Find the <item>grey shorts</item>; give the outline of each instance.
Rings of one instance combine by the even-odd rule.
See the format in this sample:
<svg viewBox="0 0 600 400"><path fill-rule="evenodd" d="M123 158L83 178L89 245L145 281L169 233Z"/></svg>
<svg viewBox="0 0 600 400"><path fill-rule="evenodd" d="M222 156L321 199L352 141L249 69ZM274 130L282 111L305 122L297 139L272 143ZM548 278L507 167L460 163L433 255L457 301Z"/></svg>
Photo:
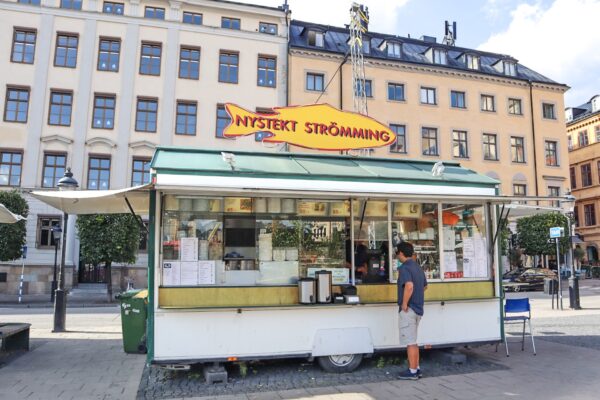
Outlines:
<svg viewBox="0 0 600 400"><path fill-rule="evenodd" d="M422 317L418 315L409 307L407 312L401 311L399 313L399 322L400 344L401 347L405 347L409 345L413 345L417 344L417 340L418 328L421 318Z"/></svg>

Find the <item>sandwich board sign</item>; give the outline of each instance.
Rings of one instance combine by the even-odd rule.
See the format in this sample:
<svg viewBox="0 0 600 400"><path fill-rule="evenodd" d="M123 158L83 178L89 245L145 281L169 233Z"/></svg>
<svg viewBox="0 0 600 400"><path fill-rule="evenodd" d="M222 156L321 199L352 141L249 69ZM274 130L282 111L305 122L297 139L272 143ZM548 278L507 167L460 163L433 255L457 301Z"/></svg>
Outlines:
<svg viewBox="0 0 600 400"><path fill-rule="evenodd" d="M564 228L562 227L551 227L550 230L550 238L559 238L564 236Z"/></svg>

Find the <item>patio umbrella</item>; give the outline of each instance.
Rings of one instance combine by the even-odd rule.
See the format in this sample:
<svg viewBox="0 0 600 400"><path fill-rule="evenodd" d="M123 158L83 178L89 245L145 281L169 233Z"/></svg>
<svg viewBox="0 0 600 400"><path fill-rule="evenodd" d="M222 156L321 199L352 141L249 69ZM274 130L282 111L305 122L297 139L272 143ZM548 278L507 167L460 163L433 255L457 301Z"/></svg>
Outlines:
<svg viewBox="0 0 600 400"><path fill-rule="evenodd" d="M23 217L24 216L14 214L9 210L2 204L0 204L0 223L15 223L25 219L27 218Z"/></svg>

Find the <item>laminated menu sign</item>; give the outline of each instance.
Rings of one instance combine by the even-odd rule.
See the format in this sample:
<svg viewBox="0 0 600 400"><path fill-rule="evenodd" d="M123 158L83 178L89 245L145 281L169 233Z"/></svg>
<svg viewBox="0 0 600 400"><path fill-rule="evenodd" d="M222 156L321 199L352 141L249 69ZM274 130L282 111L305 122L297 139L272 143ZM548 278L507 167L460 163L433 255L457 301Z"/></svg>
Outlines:
<svg viewBox="0 0 600 400"><path fill-rule="evenodd" d="M189 261L187 262L181 262L180 267L180 285L185 286L193 286L198 284L198 261Z"/></svg>
<svg viewBox="0 0 600 400"><path fill-rule="evenodd" d="M210 285L215 284L216 278L216 264L214 260L210 260L206 261L198 261L198 285Z"/></svg>
<svg viewBox="0 0 600 400"><path fill-rule="evenodd" d="M444 263L445 271L450 272L456 272L457 270L457 259L456 252L454 251L444 251Z"/></svg>
<svg viewBox="0 0 600 400"><path fill-rule="evenodd" d="M487 277L487 257L486 240L479 235L471 237L467 237L463 239L463 265L464 277L478 278L479 277Z"/></svg>
<svg viewBox="0 0 600 400"><path fill-rule="evenodd" d="M187 238L180 238L180 261L198 261L198 238L192 237Z"/></svg>
<svg viewBox="0 0 600 400"><path fill-rule="evenodd" d="M162 286L180 286L180 261L169 261L167 262L163 262L162 269Z"/></svg>

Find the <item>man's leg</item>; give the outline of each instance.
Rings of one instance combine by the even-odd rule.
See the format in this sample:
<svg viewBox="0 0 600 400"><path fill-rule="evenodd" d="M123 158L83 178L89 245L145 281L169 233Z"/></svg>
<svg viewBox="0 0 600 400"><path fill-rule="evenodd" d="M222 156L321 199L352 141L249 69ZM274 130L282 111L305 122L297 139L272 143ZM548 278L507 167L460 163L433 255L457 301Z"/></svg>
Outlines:
<svg viewBox="0 0 600 400"><path fill-rule="evenodd" d="M409 345L408 344L407 349L409 368L413 370L416 370L419 364L419 350L418 345L414 344L413 345Z"/></svg>

